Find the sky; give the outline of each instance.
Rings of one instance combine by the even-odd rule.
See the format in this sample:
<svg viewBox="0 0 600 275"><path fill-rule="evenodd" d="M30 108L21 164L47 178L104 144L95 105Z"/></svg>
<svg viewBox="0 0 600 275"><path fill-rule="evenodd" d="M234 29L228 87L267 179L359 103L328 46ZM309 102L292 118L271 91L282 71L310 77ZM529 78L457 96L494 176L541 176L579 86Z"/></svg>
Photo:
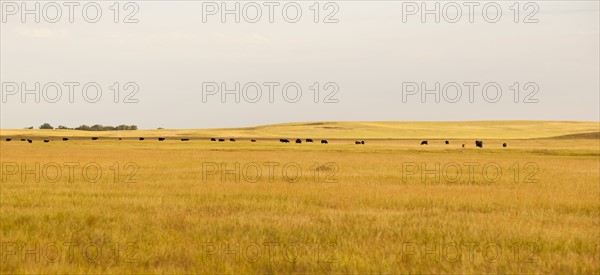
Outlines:
<svg viewBox="0 0 600 275"><path fill-rule="evenodd" d="M532 1L530 5L517 1L485 2L313 1L289 2L206 2L188 1L163 1L119 2L111 1L93 2L84 9L85 1L71 7L66 2L30 1L23 7L21 2L2 2L0 30L0 80L2 87L0 106L0 128L37 127L45 122L58 126L135 124L141 129L238 127L290 122L319 121L452 121L475 120L559 120L600 121L599 1ZM34 11L28 15L22 8Z"/></svg>

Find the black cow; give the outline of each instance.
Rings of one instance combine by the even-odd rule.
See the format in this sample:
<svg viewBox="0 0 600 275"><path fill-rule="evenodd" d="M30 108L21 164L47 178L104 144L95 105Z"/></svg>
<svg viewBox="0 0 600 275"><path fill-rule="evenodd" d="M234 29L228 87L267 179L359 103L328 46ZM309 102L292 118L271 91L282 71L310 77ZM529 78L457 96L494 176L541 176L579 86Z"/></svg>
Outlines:
<svg viewBox="0 0 600 275"><path fill-rule="evenodd" d="M90 139L94 140L98 140L98 137L93 137Z"/></svg>
<svg viewBox="0 0 600 275"><path fill-rule="evenodd" d="M503 147L507 147L507 143L503 143L502 145Z"/></svg>
<svg viewBox="0 0 600 275"><path fill-rule="evenodd" d="M464 144L462 144L462 148L465 148L466 145Z"/></svg>
<svg viewBox="0 0 600 275"><path fill-rule="evenodd" d="M296 139L295 143L299 144L303 142L302 141L301 139Z"/></svg>
<svg viewBox="0 0 600 275"><path fill-rule="evenodd" d="M32 143L33 141L31 139L27 139L28 143Z"/></svg>
<svg viewBox="0 0 600 275"><path fill-rule="evenodd" d="M232 142L235 142L236 140L232 138L228 139Z"/></svg>
<svg viewBox="0 0 600 275"><path fill-rule="evenodd" d="M66 138L62 138L63 141L68 141L70 139Z"/></svg>
<svg viewBox="0 0 600 275"><path fill-rule="evenodd" d="M361 144L364 145L366 143L363 141L361 141Z"/></svg>
<svg viewBox="0 0 600 275"><path fill-rule="evenodd" d="M428 141L425 140L421 142L421 145L428 145Z"/></svg>
<svg viewBox="0 0 600 275"><path fill-rule="evenodd" d="M51 142L49 141L51 140L45 140L42 142L47 143Z"/></svg>
<svg viewBox="0 0 600 275"><path fill-rule="evenodd" d="M119 138L119 140L122 140L122 138Z"/></svg>
<svg viewBox="0 0 600 275"><path fill-rule="evenodd" d="M140 137L139 140L142 141L146 138Z"/></svg>
<svg viewBox="0 0 600 275"><path fill-rule="evenodd" d="M256 140L252 139L251 142L256 142Z"/></svg>
<svg viewBox="0 0 600 275"><path fill-rule="evenodd" d="M483 146L483 141L476 140L478 141L475 142L476 146L477 147L482 148Z"/></svg>
<svg viewBox="0 0 600 275"><path fill-rule="evenodd" d="M167 138L162 138L160 137L159 136L158 141L163 141Z"/></svg>
<svg viewBox="0 0 600 275"><path fill-rule="evenodd" d="M217 140L220 142L224 142L226 140L222 139Z"/></svg>
<svg viewBox="0 0 600 275"><path fill-rule="evenodd" d="M359 141L355 141L355 144L361 144L361 142Z"/></svg>
<svg viewBox="0 0 600 275"><path fill-rule="evenodd" d="M191 139L183 138L182 137L181 141L188 141Z"/></svg>
<svg viewBox="0 0 600 275"><path fill-rule="evenodd" d="M9 142L13 139L10 138L6 138L6 141Z"/></svg>
<svg viewBox="0 0 600 275"><path fill-rule="evenodd" d="M26 141L26 139L21 139L21 141Z"/></svg>
<svg viewBox="0 0 600 275"><path fill-rule="evenodd" d="M321 140L321 144L328 144L328 141L326 140Z"/></svg>
<svg viewBox="0 0 600 275"><path fill-rule="evenodd" d="M215 138L211 138L211 141L216 141L216 139Z"/></svg>
<svg viewBox="0 0 600 275"><path fill-rule="evenodd" d="M288 143L291 142L287 139L280 139L280 142L284 143Z"/></svg>
<svg viewBox="0 0 600 275"><path fill-rule="evenodd" d="M445 144L448 145L449 143L448 139L447 141L446 139Z"/></svg>
<svg viewBox="0 0 600 275"><path fill-rule="evenodd" d="M311 142L312 144L313 140L311 139L306 139L306 142Z"/></svg>

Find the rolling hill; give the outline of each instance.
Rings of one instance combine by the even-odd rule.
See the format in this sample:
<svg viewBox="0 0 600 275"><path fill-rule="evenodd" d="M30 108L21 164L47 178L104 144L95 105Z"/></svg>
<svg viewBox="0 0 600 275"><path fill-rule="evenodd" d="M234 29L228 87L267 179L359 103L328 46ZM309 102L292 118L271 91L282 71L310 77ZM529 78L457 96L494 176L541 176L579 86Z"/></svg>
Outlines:
<svg viewBox="0 0 600 275"><path fill-rule="evenodd" d="M256 138L306 137L340 139L417 139L421 138L440 139L476 138L487 139L519 139L546 138L564 136L568 138L585 137L597 137L596 133L600 132L600 122L550 121L464 121L462 122L316 122L290 123L238 128L190 129L143 130L127 131L110 131L100 132L69 130L44 130L4 129L0 130L0 137L87 137L91 136L110 137L156 137L160 136L171 137L194 137L198 138L217 137Z"/></svg>

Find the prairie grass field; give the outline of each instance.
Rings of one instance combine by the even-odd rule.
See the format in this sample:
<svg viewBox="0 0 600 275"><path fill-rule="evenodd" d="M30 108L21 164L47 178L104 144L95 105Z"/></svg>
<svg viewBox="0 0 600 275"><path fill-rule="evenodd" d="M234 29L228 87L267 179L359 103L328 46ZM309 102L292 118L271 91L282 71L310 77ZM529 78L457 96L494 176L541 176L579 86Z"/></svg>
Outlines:
<svg viewBox="0 0 600 275"><path fill-rule="evenodd" d="M0 130L0 244L1 274L24 273L199 273L203 274L232 273L387 273L451 273L470 274L493 273L541 273L600 274L600 123L594 122L509 121L485 122L332 122L284 124L235 129L151 130L92 132L69 130ZM483 148L475 148L475 140L484 140ZM213 142L209 138L224 138L226 142ZM291 143L280 143L279 138L288 138ZM32 144L20 139L33 139Z"/></svg>

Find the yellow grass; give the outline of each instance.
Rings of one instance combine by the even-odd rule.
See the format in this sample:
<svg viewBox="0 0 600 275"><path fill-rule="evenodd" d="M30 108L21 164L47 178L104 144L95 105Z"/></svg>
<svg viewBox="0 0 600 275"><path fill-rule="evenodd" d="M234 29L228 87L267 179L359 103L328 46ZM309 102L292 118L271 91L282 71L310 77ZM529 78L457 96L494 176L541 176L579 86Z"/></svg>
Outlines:
<svg viewBox="0 0 600 275"><path fill-rule="evenodd" d="M79 136L88 137L100 135L107 137L139 137L180 136L211 137L216 136L246 138L314 137L318 138L385 139L416 138L482 138L530 138L549 137L579 133L600 132L600 124L596 122L552 121L473 121L471 122L322 122L290 123L241 128L203 129L184 129L123 131L99 132L68 130L42 130L0 129L0 136L33 136L48 137Z"/></svg>
<svg viewBox="0 0 600 275"><path fill-rule="evenodd" d="M0 130L0 159L2 163L0 198L1 273L289 273L561 273L600 274L600 140L585 135L562 138L544 138L563 135L598 132L598 122L485 122L447 123L341 122L288 124L240 129L129 131L121 132L98 132L23 130ZM82 175L84 165L101 167L102 174L96 183ZM273 139L298 137L316 139L314 144L283 144ZM237 142L210 142L206 137L237 137ZM296 179L294 169L282 172L285 165L299 167L303 174ZM484 149L474 149L474 138L484 139ZM154 139L134 140L140 136L169 138L162 143ZM220 166L235 171L228 174L210 170ZM102 250L97 262L91 260L96 256L94 246ZM486 174L483 167L502 169L500 176L492 169ZM34 144L19 141L21 137L34 138ZM330 139L327 145L317 144L322 137ZM421 139L429 139L429 146L419 146ZM190 142L178 141L181 136L192 137ZM274 176L270 179L268 165L273 165ZM354 145L356 139L365 140L366 145ZM70 180L68 165L72 165L74 173ZM100 136L100 141L90 141L89 136ZM48 144L40 141L48 137L55 139ZM62 174L55 183L56 167ZM259 166L262 176L256 183L257 170ZM421 176L422 167L432 171ZM65 143L59 139L64 136L72 138ZM87 176L93 178L95 170L91 168ZM19 138L10 142L3 141L8 137Z"/></svg>

